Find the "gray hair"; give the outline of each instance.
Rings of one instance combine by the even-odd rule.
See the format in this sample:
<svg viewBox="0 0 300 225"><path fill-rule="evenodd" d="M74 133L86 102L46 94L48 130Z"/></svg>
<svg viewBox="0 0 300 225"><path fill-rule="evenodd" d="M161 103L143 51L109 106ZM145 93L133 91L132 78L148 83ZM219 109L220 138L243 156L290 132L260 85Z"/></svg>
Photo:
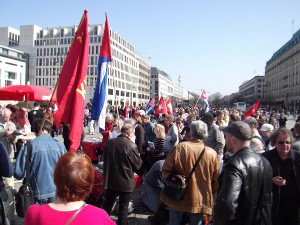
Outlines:
<svg viewBox="0 0 300 225"><path fill-rule="evenodd" d="M249 116L251 117L247 117L244 119L244 123L245 122L251 127L252 124L256 129L258 127L258 123L257 119L254 119L256 118Z"/></svg>
<svg viewBox="0 0 300 225"><path fill-rule="evenodd" d="M124 123L121 129L121 133L127 135L131 133L132 132L134 132L135 128L131 123Z"/></svg>
<svg viewBox="0 0 300 225"><path fill-rule="evenodd" d="M190 126L190 129L192 137L196 139L204 140L206 139L208 135L207 124L204 122L200 120L199 120L192 122Z"/></svg>
<svg viewBox="0 0 300 225"><path fill-rule="evenodd" d="M111 113L107 113L106 115L106 119L107 118L111 121L113 122L115 120L113 114Z"/></svg>
<svg viewBox="0 0 300 225"><path fill-rule="evenodd" d="M12 113L12 111L8 108L4 108L2 111L2 115L5 115L3 114L8 113L10 116Z"/></svg>

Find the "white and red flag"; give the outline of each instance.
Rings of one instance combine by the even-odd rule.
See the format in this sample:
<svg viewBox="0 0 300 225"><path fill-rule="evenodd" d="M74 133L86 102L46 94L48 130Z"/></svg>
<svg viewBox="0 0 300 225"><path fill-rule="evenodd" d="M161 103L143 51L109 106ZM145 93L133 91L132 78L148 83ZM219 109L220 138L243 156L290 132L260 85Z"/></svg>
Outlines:
<svg viewBox="0 0 300 225"><path fill-rule="evenodd" d="M171 115L173 115L172 103L170 98L168 98L166 102L167 113Z"/></svg>
<svg viewBox="0 0 300 225"><path fill-rule="evenodd" d="M163 97L162 95L155 110L155 114L167 114L167 110L165 102Z"/></svg>

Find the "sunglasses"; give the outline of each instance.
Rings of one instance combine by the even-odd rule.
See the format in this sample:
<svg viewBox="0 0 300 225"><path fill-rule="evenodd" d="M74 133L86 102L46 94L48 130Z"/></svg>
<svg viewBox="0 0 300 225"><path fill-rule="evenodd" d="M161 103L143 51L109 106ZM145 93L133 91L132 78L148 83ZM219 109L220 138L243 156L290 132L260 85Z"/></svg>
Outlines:
<svg viewBox="0 0 300 225"><path fill-rule="evenodd" d="M292 143L288 141L283 142L285 141L278 141L280 142L276 142L281 145L286 144L288 145Z"/></svg>

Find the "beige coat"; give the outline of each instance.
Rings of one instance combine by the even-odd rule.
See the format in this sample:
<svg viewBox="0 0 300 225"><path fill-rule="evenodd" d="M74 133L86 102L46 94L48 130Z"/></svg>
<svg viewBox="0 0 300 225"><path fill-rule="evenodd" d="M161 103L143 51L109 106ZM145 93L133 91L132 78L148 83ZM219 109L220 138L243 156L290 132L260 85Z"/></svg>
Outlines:
<svg viewBox="0 0 300 225"><path fill-rule="evenodd" d="M161 192L161 201L173 210L194 213L201 213L212 214L212 210L214 205L214 194L216 194L218 187L218 182L219 168L217 155L216 151L209 147L205 147L205 152L190 180L183 200L177 201L170 199ZM191 140L185 142L179 143L168 155L163 166L162 171L163 178L166 178L172 171L178 174L185 175L187 178L194 164L205 146L202 140Z"/></svg>

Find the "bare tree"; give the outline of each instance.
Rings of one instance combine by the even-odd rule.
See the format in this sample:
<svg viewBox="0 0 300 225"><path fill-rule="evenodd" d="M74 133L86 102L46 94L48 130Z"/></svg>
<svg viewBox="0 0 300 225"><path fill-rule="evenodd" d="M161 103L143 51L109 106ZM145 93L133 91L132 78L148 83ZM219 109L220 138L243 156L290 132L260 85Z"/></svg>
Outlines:
<svg viewBox="0 0 300 225"><path fill-rule="evenodd" d="M222 107L222 96L220 92L218 92L211 94L208 98L209 102L211 102L212 106L219 108Z"/></svg>

